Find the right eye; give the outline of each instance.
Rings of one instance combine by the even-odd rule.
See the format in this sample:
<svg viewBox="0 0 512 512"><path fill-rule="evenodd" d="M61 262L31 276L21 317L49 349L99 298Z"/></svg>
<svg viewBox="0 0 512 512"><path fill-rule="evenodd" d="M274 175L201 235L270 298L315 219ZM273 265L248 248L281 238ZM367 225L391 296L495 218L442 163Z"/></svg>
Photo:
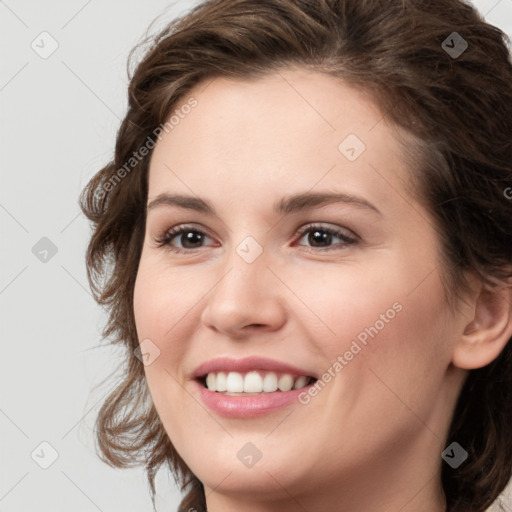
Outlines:
<svg viewBox="0 0 512 512"><path fill-rule="evenodd" d="M185 253L201 247L201 245L205 238L211 238L205 233L195 227L179 225L165 232L155 240L158 247L165 247L171 251L178 253ZM182 247L176 247L174 244L175 239L179 241Z"/></svg>

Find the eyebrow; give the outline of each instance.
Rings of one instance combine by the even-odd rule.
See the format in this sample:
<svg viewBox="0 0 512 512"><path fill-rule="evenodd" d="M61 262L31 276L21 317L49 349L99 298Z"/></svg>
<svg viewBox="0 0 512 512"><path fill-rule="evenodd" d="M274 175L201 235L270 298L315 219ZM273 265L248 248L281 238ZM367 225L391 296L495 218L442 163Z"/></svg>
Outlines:
<svg viewBox="0 0 512 512"><path fill-rule="evenodd" d="M344 193L310 192L306 192L284 197L275 203L273 207L274 212L281 214L290 214L295 212L319 207L334 203L342 203L349 204L374 211L380 215L383 215L373 204L360 197ZM202 198L178 194L168 194L164 193L159 195L147 204L147 211L163 205L177 206L183 208L198 211L210 215L216 215L215 209L210 202Z"/></svg>

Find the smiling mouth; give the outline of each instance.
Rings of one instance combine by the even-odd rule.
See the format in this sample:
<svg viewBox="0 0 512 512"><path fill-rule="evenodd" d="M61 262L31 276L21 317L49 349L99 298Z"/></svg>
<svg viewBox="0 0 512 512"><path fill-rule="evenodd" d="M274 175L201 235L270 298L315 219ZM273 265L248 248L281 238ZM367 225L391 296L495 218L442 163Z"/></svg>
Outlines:
<svg viewBox="0 0 512 512"><path fill-rule="evenodd" d="M242 396L259 395L278 392L285 392L305 388L315 383L318 380L314 377L302 375L300 376L284 373L254 370L247 372L211 372L195 379L202 384L202 386L210 391L230 396Z"/></svg>

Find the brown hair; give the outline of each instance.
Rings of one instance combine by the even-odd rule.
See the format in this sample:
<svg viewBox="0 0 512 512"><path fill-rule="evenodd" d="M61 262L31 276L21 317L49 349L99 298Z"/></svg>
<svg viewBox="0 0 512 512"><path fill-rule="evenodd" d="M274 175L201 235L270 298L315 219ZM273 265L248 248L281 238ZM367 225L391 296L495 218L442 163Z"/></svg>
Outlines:
<svg viewBox="0 0 512 512"><path fill-rule="evenodd" d="M486 23L473 7L456 0L208 0L142 43L149 46L129 83L129 108L118 132L114 159L93 177L81 195L81 207L94 226L87 254L88 278L97 301L108 308L109 318L103 336L126 348L122 380L104 402L97 419L97 440L101 458L115 467L145 464L153 498L155 473L165 463L187 494L178 510L206 510L203 485L176 452L164 430L148 393L143 366L133 353L138 344L133 311L133 291L144 235L149 157L126 166L134 154L153 137L181 99L198 83L217 76L251 79L289 65L305 66L338 77L368 91L395 125L414 136L414 146L404 146L417 196L430 210L443 244L448 297L461 296L468 270L476 273L490 285L511 276L512 256L512 202L506 192L512 179L512 66L506 44L509 38L496 27ZM457 404L446 445L456 440L470 456L456 471L443 462L442 481L449 512L483 512L499 495L510 479L512 467L512 345L510 341L497 359L484 368L470 371ZM455 46L456 31L469 45L461 55L448 54L448 49Z"/></svg>

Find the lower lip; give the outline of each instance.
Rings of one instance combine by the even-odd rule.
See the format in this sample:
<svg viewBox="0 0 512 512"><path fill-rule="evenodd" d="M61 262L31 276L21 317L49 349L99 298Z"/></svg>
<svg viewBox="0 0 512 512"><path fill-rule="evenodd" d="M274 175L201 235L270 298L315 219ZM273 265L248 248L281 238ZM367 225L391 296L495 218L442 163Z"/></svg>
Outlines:
<svg viewBox="0 0 512 512"><path fill-rule="evenodd" d="M242 396L230 396L217 392L213 392L204 387L200 381L193 381L198 388L200 396L204 404L214 412L225 417L236 418L244 418L260 416L269 413L298 401L298 395L309 389L314 384L298 389L285 392L280 391L258 395Z"/></svg>

